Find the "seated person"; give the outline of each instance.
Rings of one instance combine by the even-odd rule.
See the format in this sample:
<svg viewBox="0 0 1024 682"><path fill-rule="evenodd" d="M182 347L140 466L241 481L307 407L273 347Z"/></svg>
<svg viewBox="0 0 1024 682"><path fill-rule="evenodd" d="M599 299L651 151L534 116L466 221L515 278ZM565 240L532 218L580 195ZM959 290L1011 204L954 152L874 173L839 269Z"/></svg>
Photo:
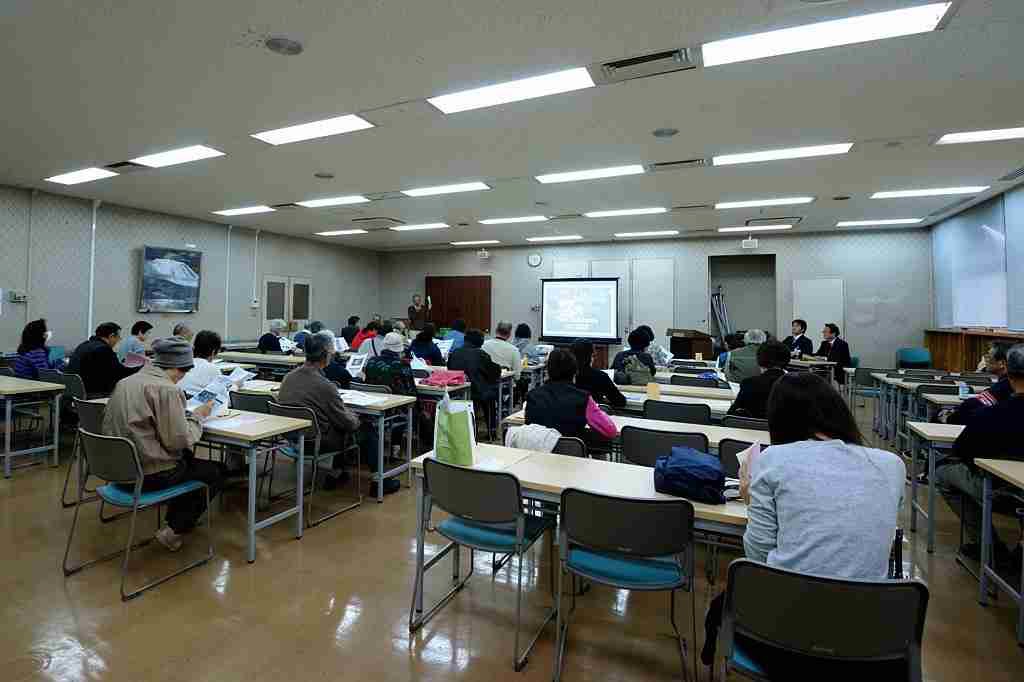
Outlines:
<svg viewBox="0 0 1024 682"><path fill-rule="evenodd" d="M187 342L191 343L194 336L194 332L187 323L182 322L174 325L172 332L172 336L178 337L183 339Z"/></svg>
<svg viewBox="0 0 1024 682"><path fill-rule="evenodd" d="M1011 345L1003 342L994 342L986 356L986 370L998 379L991 387L965 400L950 413L946 419L946 423L963 425L981 409L992 406L1010 398L1014 393L1007 376L1007 354Z"/></svg>
<svg viewBox="0 0 1024 682"><path fill-rule="evenodd" d="M376 335L360 345L361 352L371 357L376 357L381 354L386 336L394 331L394 321L389 319L380 322Z"/></svg>
<svg viewBox="0 0 1024 682"><path fill-rule="evenodd" d="M461 319L456 319L449 330L444 336L442 340L452 340L453 342L449 352L453 351L462 347L464 343L464 339L467 327L465 321Z"/></svg>
<svg viewBox="0 0 1024 682"><path fill-rule="evenodd" d="M463 370L471 384L470 390L473 402L485 408L489 425L493 422L492 416L498 393L497 389L501 376L501 369L482 348L484 340L483 334L478 330L473 329L465 332L465 344L450 353L447 366L450 370Z"/></svg>
<svg viewBox="0 0 1024 682"><path fill-rule="evenodd" d="M978 409L970 414L964 428L953 445L952 455L944 459L936 471L936 484L954 512L960 514L962 497L964 502L964 527L971 543L961 549L963 554L976 558L980 555L978 542L981 534L983 474L973 463L975 457L1024 461L1024 343L1010 347L1006 357L1006 379L1012 391L1011 396L991 406ZM997 567L1010 565L1020 571L1020 556L1013 559L1010 551L993 529L993 557ZM996 487L1007 484L995 479L992 484Z"/></svg>
<svg viewBox="0 0 1024 682"><path fill-rule="evenodd" d="M627 402L625 397L606 373L592 367L593 345L589 340L580 339L575 341L570 348L577 364L577 372L575 380L576 387L587 392L598 403L605 403L616 408L624 408Z"/></svg>
<svg viewBox="0 0 1024 682"><path fill-rule="evenodd" d="M328 365L324 368L323 373L327 378L338 385L341 389L348 390L353 378L346 368L346 361L335 351L336 345L335 340L336 338L333 332L325 329L315 334L325 338L329 352L329 360Z"/></svg>
<svg viewBox="0 0 1024 682"><path fill-rule="evenodd" d="M724 366L724 372L728 382L740 383L745 379L759 375L761 371L757 361L759 347L768 339L766 333L759 329L750 329L744 333L741 344L737 348L729 350L727 359Z"/></svg>
<svg viewBox="0 0 1024 682"><path fill-rule="evenodd" d="M791 324L791 335L787 337L783 342L794 356L812 355L813 347L812 341L805 335L807 328L807 321L800 319L794 319Z"/></svg>
<svg viewBox="0 0 1024 682"><path fill-rule="evenodd" d="M360 318L357 316L350 316L347 321L347 326L342 329L341 335L350 346L360 330L359 325Z"/></svg>
<svg viewBox="0 0 1024 682"><path fill-rule="evenodd" d="M222 347L221 337L215 331L203 330L194 336L193 351L193 367L179 383L180 388L189 396L196 395L210 383L221 376L221 370L213 362Z"/></svg>
<svg viewBox="0 0 1024 682"><path fill-rule="evenodd" d="M757 359L761 371L759 375L745 379L740 384L740 390L727 414L762 419L766 418L769 399L773 387L777 380L783 376L790 359L790 352L784 345L776 341L762 343L758 348Z"/></svg>
<svg viewBox="0 0 1024 682"><path fill-rule="evenodd" d="M493 361L502 367L511 370L516 380L520 377L522 369L522 357L519 351L510 341L512 333L512 323L508 321L499 321L495 330L495 337L484 342L482 349L490 355Z"/></svg>
<svg viewBox="0 0 1024 682"><path fill-rule="evenodd" d="M194 480L207 483L211 502L223 487L225 470L221 463L195 457L192 451L202 434L202 422L211 414L212 402L195 409L191 414L186 411L184 396L178 384L193 365L192 350L184 339L172 337L153 341L153 357L137 373L118 382L105 409L103 427L105 435L127 438L134 444L142 464L144 476L142 487L143 492L156 491ZM170 551L177 551L183 544L182 536L193 529L206 509L205 491L197 490L167 502L166 526L156 532L156 540Z"/></svg>
<svg viewBox="0 0 1024 682"><path fill-rule="evenodd" d="M120 380L138 372L140 367L128 368L121 364L113 350L120 341L120 326L112 322L104 322L96 328L94 336L77 347L69 359L66 372L79 375L83 382L86 392L91 396L109 395Z"/></svg>
<svg viewBox="0 0 1024 682"><path fill-rule="evenodd" d="M635 356L643 365L649 369L652 382L656 373L656 368L653 359L647 350L651 342L649 334L644 331L638 329L631 332L626 339L630 349L621 351L617 354L613 360L611 368L618 372L624 371L626 361L631 357Z"/></svg>
<svg viewBox="0 0 1024 682"><path fill-rule="evenodd" d="M515 327L514 337L512 342L515 347L520 351L521 355L525 357L529 355L528 349L533 346L532 339L532 331L528 324L524 323L520 323Z"/></svg>
<svg viewBox="0 0 1024 682"><path fill-rule="evenodd" d="M321 439L320 451L324 453L343 450L346 444L345 435L358 430L360 423L359 416L347 408L335 384L324 375L323 370L327 367L335 349L325 334L315 334L307 340L304 364L289 372L282 381L277 402L284 405L310 408L316 416ZM347 477L344 473L337 471L328 475L325 481L325 489L332 489ZM335 457L333 464L334 470L340 470L343 465L340 455Z"/></svg>
<svg viewBox="0 0 1024 682"><path fill-rule="evenodd" d="M390 387L392 394L416 396L416 387L414 377L408 360L403 359L404 344L401 336L396 332L392 331L382 338L381 351L379 355L368 359L364 367L365 383Z"/></svg>
<svg viewBox="0 0 1024 682"><path fill-rule="evenodd" d="M432 323L427 322L416 336L412 342L409 349L410 354L425 361L429 365L437 367L441 367L445 364L442 353L434 341L436 331L435 327Z"/></svg>
<svg viewBox="0 0 1024 682"><path fill-rule="evenodd" d="M313 321L308 324L308 326L296 334L293 338L296 347L303 350L305 346L305 340L309 335L318 333L323 330L324 326L322 322L318 321Z"/></svg>
<svg viewBox="0 0 1024 682"><path fill-rule="evenodd" d="M360 330L355 336L350 346L351 350L356 351L360 350L361 346L367 339L371 339L377 336L381 323L375 320L371 320L364 329Z"/></svg>
<svg viewBox="0 0 1024 682"><path fill-rule="evenodd" d="M153 328L153 325L146 321L137 321L131 328L131 335L121 341L118 347L118 358L123 364L130 353L144 357L146 352L145 344L147 340L148 334Z"/></svg>
<svg viewBox="0 0 1024 682"><path fill-rule="evenodd" d="M16 357L11 361L11 367L17 377L32 380L37 379L39 375L39 370L55 368L56 363L51 363L49 357L49 350L46 345L51 335L47 328L46 319L39 319L28 323L23 330Z"/></svg>
<svg viewBox="0 0 1024 682"><path fill-rule="evenodd" d="M667 366L673 357L671 353L662 346L656 343L656 337L652 328L648 325L640 325L636 330L645 334L648 338L649 344L648 351L654 361L656 366Z"/></svg>
<svg viewBox="0 0 1024 682"><path fill-rule="evenodd" d="M587 444L604 445L619 434L613 421L598 406L588 392L573 385L577 370L576 359L568 350L557 348L549 354L547 368L548 382L528 393L526 398L525 419L527 424L537 424L557 430L562 436L582 438Z"/></svg>
<svg viewBox="0 0 1024 682"><path fill-rule="evenodd" d="M852 359L848 343L839 337L840 329L835 323L827 323L822 330L823 341L815 355L836 363L833 373L838 384L845 384L846 376L843 368L852 366Z"/></svg>
<svg viewBox="0 0 1024 682"><path fill-rule="evenodd" d="M274 319L269 322L269 331L260 337L258 344L258 350L263 353L271 352L278 353L284 352L281 345L281 337L286 328L285 320L279 319Z"/></svg>
<svg viewBox="0 0 1024 682"><path fill-rule="evenodd" d="M843 397L825 381L812 373L793 373L778 379L769 401L768 418L772 445L751 459L741 470L741 494L748 503L748 521L743 539L746 558L791 571L843 579L881 581L888 576L888 563L904 490L905 466L898 455L867 446ZM723 600L721 594L712 603L706 621L707 633L701 659L708 666L713 660ZM770 671L778 665L754 643L749 643L758 663L769 669L770 679L812 679L805 675L791 676L788 671Z"/></svg>

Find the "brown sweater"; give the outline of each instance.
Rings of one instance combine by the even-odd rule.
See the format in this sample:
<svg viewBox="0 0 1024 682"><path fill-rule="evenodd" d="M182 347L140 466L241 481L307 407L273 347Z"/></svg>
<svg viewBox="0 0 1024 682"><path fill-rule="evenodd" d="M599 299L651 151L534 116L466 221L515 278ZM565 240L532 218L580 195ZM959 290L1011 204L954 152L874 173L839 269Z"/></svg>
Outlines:
<svg viewBox="0 0 1024 682"><path fill-rule="evenodd" d="M186 412L184 395L177 385L169 379L163 370L147 363L139 372L121 380L116 385L105 410L103 428L106 435L123 437L132 441L140 457L145 475L174 468L186 450L190 450L200 439L203 428L198 419Z"/></svg>
<svg viewBox="0 0 1024 682"><path fill-rule="evenodd" d="M333 434L341 434L357 430L359 426L359 417L346 407L335 384L326 378L318 368L305 364L293 370L286 375L281 385L278 400L282 405L309 407L316 415L321 435L326 438Z"/></svg>

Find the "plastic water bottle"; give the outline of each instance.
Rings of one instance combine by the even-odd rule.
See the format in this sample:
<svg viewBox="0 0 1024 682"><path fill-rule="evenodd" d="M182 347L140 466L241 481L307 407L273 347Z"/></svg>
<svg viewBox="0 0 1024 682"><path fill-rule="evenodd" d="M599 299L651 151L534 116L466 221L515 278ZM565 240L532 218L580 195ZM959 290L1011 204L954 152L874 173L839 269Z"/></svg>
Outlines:
<svg viewBox="0 0 1024 682"><path fill-rule="evenodd" d="M968 398L970 394L969 388L966 382L960 381L957 382L958 386L958 394L959 398L964 399Z"/></svg>

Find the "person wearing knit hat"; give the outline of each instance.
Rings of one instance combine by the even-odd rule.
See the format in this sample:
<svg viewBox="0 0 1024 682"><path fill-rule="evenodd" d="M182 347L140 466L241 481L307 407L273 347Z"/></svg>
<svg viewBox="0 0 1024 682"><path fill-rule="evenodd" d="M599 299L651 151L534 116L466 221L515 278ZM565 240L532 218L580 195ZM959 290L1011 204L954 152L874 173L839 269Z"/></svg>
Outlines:
<svg viewBox="0 0 1024 682"><path fill-rule="evenodd" d="M417 394L414 376L408 359L403 358L404 341L401 335L393 331L381 338L379 355L369 358L364 367L365 382L369 384L388 386L393 394L413 396ZM385 480L383 487L385 493L390 493L399 489L399 481L395 478ZM391 443L401 443L401 436L396 432ZM371 462L371 467L376 466L376 462Z"/></svg>
<svg viewBox="0 0 1024 682"><path fill-rule="evenodd" d="M208 403L188 413L185 398L178 384L193 365L192 347L182 337L170 337L152 342L153 357L137 373L118 382L109 400L104 415L103 430L106 435L125 438L133 443L141 461L143 473L142 489L146 492L157 491L191 481L199 481L207 484L211 501L223 487L226 472L222 463L193 457L193 448L200 439L203 431L202 421L209 417L214 404ZM167 503L166 526L156 532L156 540L170 551L178 551L183 543L182 536L193 529L206 509L206 493L201 489L172 499Z"/></svg>

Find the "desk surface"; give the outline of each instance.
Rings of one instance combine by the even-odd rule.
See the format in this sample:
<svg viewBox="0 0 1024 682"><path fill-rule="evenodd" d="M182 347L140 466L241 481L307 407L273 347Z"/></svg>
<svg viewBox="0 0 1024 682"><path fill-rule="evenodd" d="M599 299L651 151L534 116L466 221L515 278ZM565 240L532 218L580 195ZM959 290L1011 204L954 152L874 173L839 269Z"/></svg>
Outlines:
<svg viewBox="0 0 1024 682"><path fill-rule="evenodd" d="M614 415L610 417L619 430L628 426L675 433L703 433L708 437L709 445L716 448L722 439L733 439L748 442L760 441L764 445L770 444L770 435L768 431L734 428L710 425L705 425L656 420L639 417ZM519 426L525 424L525 412L521 410L506 418L504 422L511 426Z"/></svg>
<svg viewBox="0 0 1024 682"><path fill-rule="evenodd" d="M658 400L662 402L666 402L682 404L703 404L709 406L713 414L718 415L724 415L732 405L733 401L707 398L701 398L689 396L677 396L663 395ZM627 405L626 409L637 409L642 410L643 404L649 399L645 394L629 393L624 395L627 399Z"/></svg>
<svg viewBox="0 0 1024 682"><path fill-rule="evenodd" d="M50 383L4 376L0 376L0 395L18 395L36 393L53 392L64 391L65 387L61 384Z"/></svg>
<svg viewBox="0 0 1024 682"><path fill-rule="evenodd" d="M604 494L643 499L679 499L654 490L653 469L641 466L507 448L491 445L478 445L476 451L480 468L503 471L514 474L525 489L559 495L565 489L571 487ZM734 501L723 505L711 505L693 502L696 518L741 527L747 523L747 508L742 502ZM413 461L414 469L422 469L422 461L433 454L428 453Z"/></svg>
<svg viewBox="0 0 1024 682"><path fill-rule="evenodd" d="M659 384L661 395L680 396L725 400L732 401L735 397L731 389L713 388ZM619 385L617 386L623 393L646 393L647 389L646 385Z"/></svg>
<svg viewBox="0 0 1024 682"><path fill-rule="evenodd" d="M927 402L942 406L955 406L961 404L964 399L955 394L927 394L927 393L920 396Z"/></svg>
<svg viewBox="0 0 1024 682"><path fill-rule="evenodd" d="M455 385L445 386L436 386L423 383L423 379L415 379L418 392L430 395L443 395L446 389L450 392L462 391L471 387L471 383L467 382Z"/></svg>
<svg viewBox="0 0 1024 682"><path fill-rule="evenodd" d="M307 428L313 425L309 420L236 410L231 410L229 417L208 419L203 425L203 437L210 436L227 438L249 442L253 442ZM251 422L227 428L221 427L218 423L227 423L239 418L255 418Z"/></svg>
<svg viewBox="0 0 1024 682"><path fill-rule="evenodd" d="M790 360L790 365L797 367L810 367L833 366L837 364L836 362L811 358L804 359L796 360L797 359Z"/></svg>
<svg viewBox="0 0 1024 682"><path fill-rule="evenodd" d="M254 369L256 365L249 363L227 362L215 362L214 365L222 372L230 372L237 368L245 370Z"/></svg>
<svg viewBox="0 0 1024 682"><path fill-rule="evenodd" d="M959 425L919 422L907 422L907 427L921 438L936 443L951 443L955 441L964 427Z"/></svg>
<svg viewBox="0 0 1024 682"><path fill-rule="evenodd" d="M1020 461L991 459L974 459L975 465L987 472L1019 488L1024 488L1024 462Z"/></svg>
<svg viewBox="0 0 1024 682"><path fill-rule="evenodd" d="M221 353L217 356L223 360L228 361L250 363L257 365L271 365L294 366L300 365L304 363L304 356L275 355L245 352L236 352L230 351Z"/></svg>

